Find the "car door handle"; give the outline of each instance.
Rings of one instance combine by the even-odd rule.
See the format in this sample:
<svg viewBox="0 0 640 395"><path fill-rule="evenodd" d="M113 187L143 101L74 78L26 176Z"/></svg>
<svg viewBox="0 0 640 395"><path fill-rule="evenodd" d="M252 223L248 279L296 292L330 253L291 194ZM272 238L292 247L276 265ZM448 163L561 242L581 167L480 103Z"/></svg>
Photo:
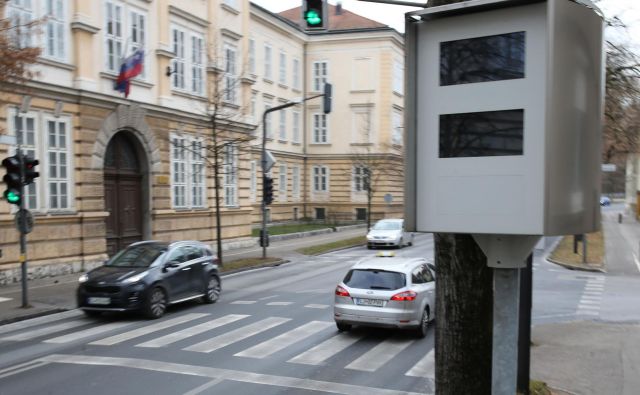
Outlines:
<svg viewBox="0 0 640 395"><path fill-rule="evenodd" d="M182 271L186 271L191 270L191 267L186 267L188 268L183 268Z"/></svg>

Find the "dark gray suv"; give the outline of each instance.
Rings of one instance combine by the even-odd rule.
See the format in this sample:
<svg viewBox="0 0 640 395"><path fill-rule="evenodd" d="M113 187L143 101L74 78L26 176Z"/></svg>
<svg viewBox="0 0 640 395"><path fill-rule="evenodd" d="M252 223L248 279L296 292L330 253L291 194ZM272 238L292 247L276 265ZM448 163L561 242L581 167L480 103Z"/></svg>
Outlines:
<svg viewBox="0 0 640 395"><path fill-rule="evenodd" d="M146 241L133 244L121 251L100 267L90 271L79 278L79 286L77 290L77 305L88 315L92 316L108 311L122 312L135 310L143 312L148 318L159 318L164 314L168 305L199 298L206 303L215 303L221 295L221 284L217 262L209 246L197 241L185 241L170 243L155 241Z"/></svg>

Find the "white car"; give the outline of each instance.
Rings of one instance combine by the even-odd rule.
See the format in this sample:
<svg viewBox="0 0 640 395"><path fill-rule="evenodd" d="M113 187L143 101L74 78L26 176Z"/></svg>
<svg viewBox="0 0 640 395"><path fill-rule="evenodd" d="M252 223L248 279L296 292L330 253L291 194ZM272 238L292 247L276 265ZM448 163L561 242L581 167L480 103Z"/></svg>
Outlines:
<svg viewBox="0 0 640 395"><path fill-rule="evenodd" d="M339 331L349 331L353 325L413 329L419 337L425 337L429 322L434 319L435 307L435 288L436 274L430 267L429 262L423 258L387 257L373 257L363 259L354 265L335 289L334 306L334 319Z"/></svg>
<svg viewBox="0 0 640 395"><path fill-rule="evenodd" d="M388 246L400 248L406 245L413 245L414 234L405 231L403 219L384 219L377 222L369 231L366 237L367 239L367 248Z"/></svg>

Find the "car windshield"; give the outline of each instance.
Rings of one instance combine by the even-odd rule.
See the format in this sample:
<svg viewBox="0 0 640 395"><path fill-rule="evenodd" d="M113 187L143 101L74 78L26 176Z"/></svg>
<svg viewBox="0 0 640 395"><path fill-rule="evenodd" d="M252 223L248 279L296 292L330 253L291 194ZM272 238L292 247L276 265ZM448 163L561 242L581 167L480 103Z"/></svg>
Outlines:
<svg viewBox="0 0 640 395"><path fill-rule="evenodd" d="M147 245L142 245L130 247L121 251L106 263L106 266L121 267L148 267L162 254L167 250L166 246L155 244L151 244Z"/></svg>
<svg viewBox="0 0 640 395"><path fill-rule="evenodd" d="M343 281L348 287L361 289L394 290L404 287L406 284L405 274L397 272L374 269L353 269L348 272Z"/></svg>
<svg viewBox="0 0 640 395"><path fill-rule="evenodd" d="M401 227L400 222L394 221L393 222L389 221L379 221L381 222L377 222L373 228L375 230L399 230Z"/></svg>

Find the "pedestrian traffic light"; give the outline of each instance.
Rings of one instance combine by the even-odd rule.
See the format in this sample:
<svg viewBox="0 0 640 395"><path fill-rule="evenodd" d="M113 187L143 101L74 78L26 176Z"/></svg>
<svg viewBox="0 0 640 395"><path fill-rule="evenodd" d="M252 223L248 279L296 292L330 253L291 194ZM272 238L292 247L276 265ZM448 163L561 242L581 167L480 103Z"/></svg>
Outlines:
<svg viewBox="0 0 640 395"><path fill-rule="evenodd" d="M303 20L305 21L305 25L306 29L326 29L326 0L303 0Z"/></svg>
<svg viewBox="0 0 640 395"><path fill-rule="evenodd" d="M329 83L325 83L324 86L323 104L323 108L324 114L327 114L331 112L332 102L332 85Z"/></svg>
<svg viewBox="0 0 640 395"><path fill-rule="evenodd" d="M39 172L35 171L36 166L40 163L38 160L30 156L24 156L24 164L25 172L24 177L25 177L24 181L24 185L28 185L34 182L35 178L39 177Z"/></svg>
<svg viewBox="0 0 640 395"><path fill-rule="evenodd" d="M6 168L6 173L3 178L4 183L6 184L7 188L4 192L4 196L8 203L20 206L22 197L22 178L21 171L22 165L21 156L17 155L5 158L2 162L2 166Z"/></svg>
<svg viewBox="0 0 640 395"><path fill-rule="evenodd" d="M263 199L266 205L272 204L273 200L273 180L271 177L265 176L263 178Z"/></svg>

